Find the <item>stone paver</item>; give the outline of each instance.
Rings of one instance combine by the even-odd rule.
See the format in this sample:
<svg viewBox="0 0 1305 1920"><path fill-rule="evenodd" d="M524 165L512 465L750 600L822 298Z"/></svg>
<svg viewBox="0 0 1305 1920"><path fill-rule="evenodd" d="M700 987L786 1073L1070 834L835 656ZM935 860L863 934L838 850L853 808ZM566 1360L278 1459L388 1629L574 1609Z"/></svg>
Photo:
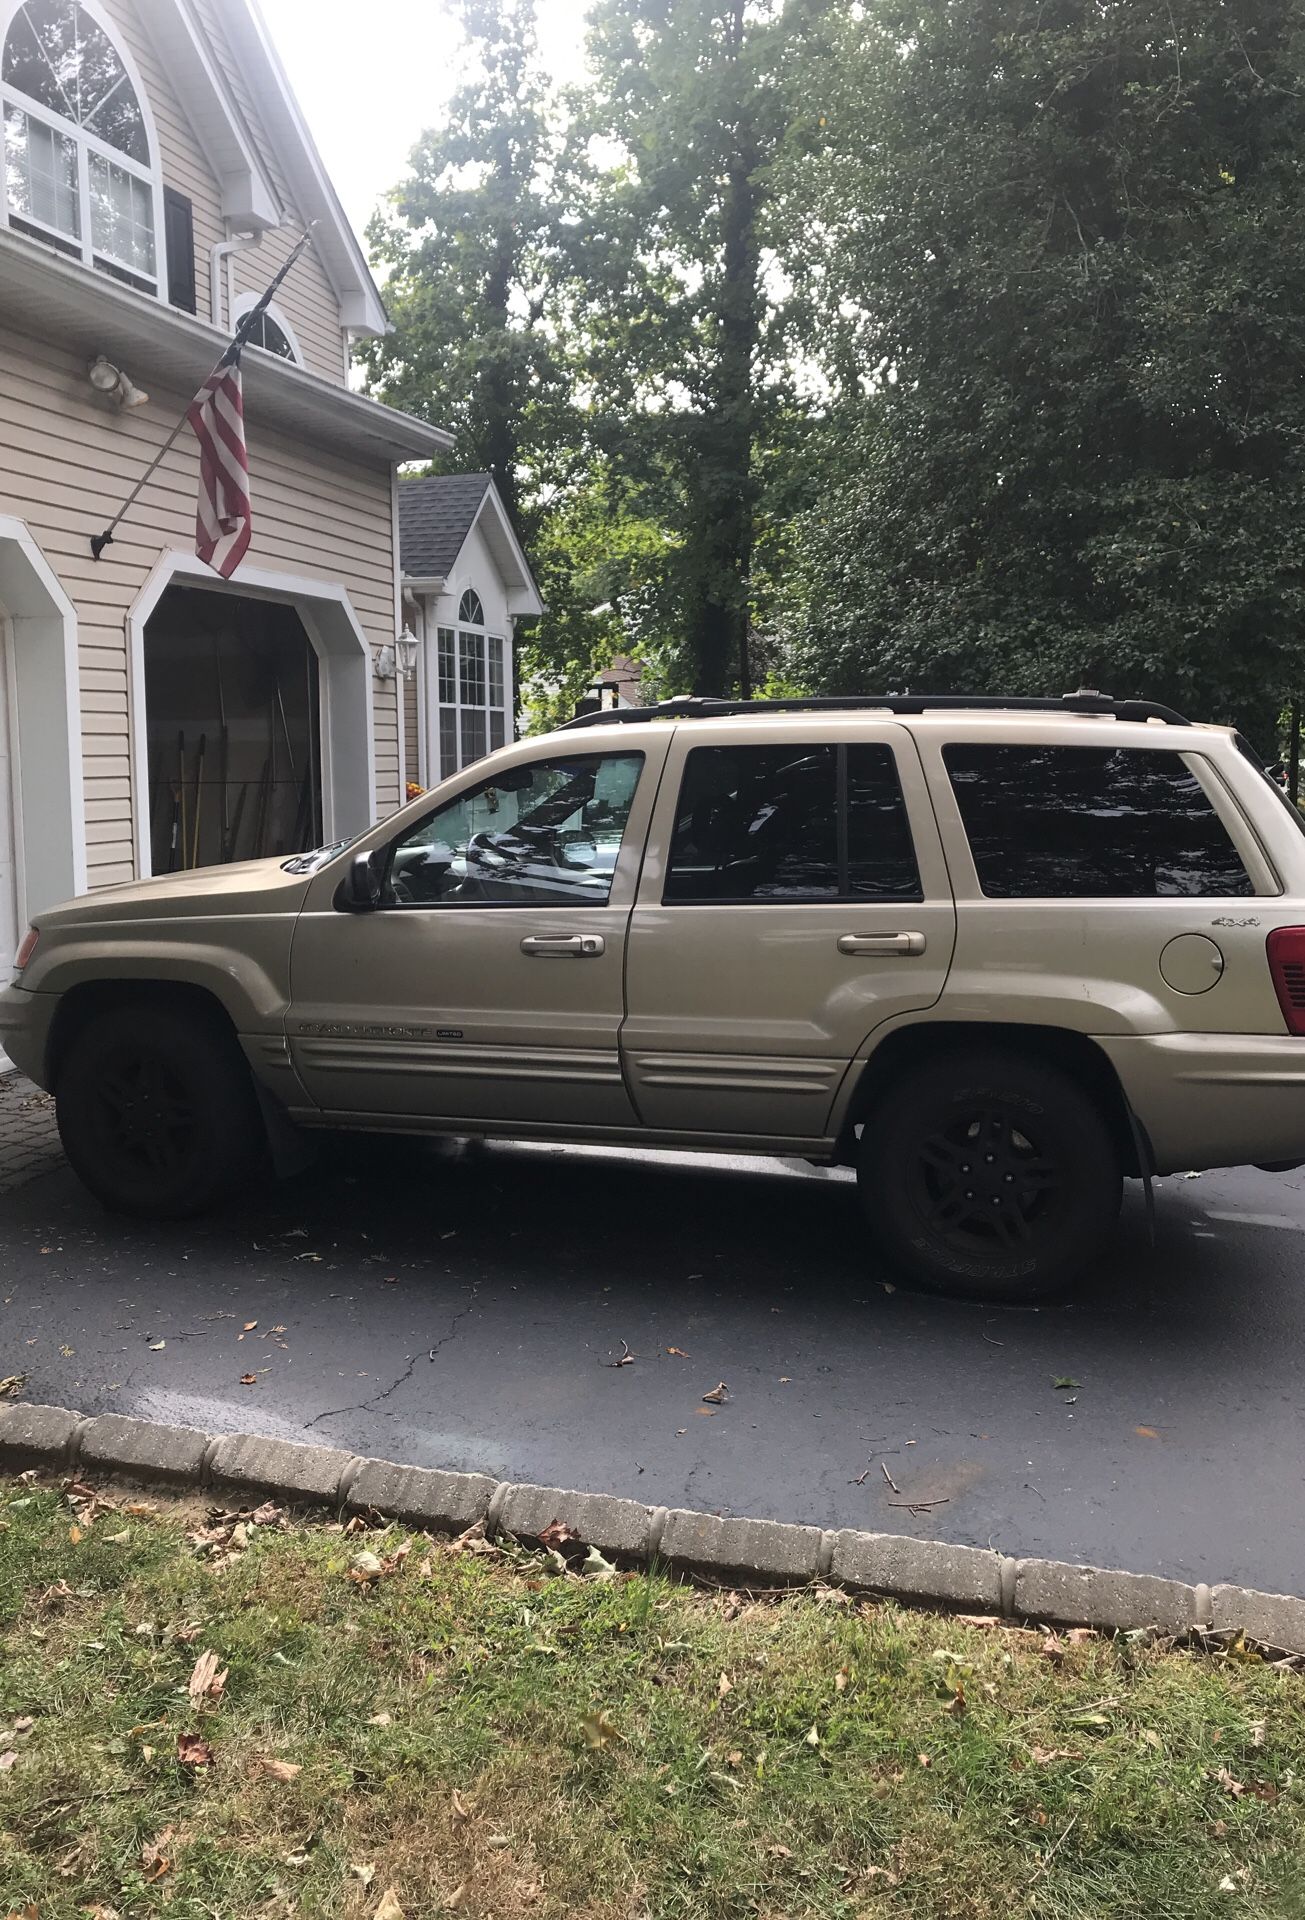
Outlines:
<svg viewBox="0 0 1305 1920"><path fill-rule="evenodd" d="M53 1099L15 1070L0 1073L0 1192L7 1191L57 1167L63 1160L57 1132Z"/></svg>

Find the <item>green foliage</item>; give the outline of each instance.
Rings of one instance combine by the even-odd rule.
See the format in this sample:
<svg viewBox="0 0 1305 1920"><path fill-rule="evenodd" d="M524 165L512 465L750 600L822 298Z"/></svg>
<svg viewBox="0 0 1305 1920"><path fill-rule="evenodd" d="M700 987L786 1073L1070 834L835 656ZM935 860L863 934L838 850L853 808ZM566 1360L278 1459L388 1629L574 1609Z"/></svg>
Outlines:
<svg viewBox="0 0 1305 1920"><path fill-rule="evenodd" d="M809 341L833 384L819 503L801 528L794 668L815 687L1055 691L1081 683L1168 699L1205 717L1240 721L1269 747L1282 695L1300 685L1305 611L1305 37L1300 10L1275 0L976 0L975 5L879 0L863 14L838 6L827 16L820 147L796 160L789 189L811 212L798 268Z"/></svg>

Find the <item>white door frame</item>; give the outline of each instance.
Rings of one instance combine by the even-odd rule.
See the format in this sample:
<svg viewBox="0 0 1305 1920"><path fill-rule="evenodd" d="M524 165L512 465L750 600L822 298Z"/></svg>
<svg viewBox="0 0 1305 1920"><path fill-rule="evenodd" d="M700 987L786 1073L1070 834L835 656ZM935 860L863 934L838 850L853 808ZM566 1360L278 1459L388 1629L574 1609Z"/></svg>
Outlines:
<svg viewBox="0 0 1305 1920"><path fill-rule="evenodd" d="M0 514L0 613L6 625L5 696L9 699L11 756L15 779L13 818L18 926L40 911L87 890L87 865L76 612L25 523Z"/></svg>
<svg viewBox="0 0 1305 1920"><path fill-rule="evenodd" d="M319 660L322 809L325 840L360 832L376 820L372 651L344 586L337 581L242 565L237 579L225 582L191 552L176 550L163 553L126 616L129 664L129 698L135 851L138 875L144 879L152 873L145 677L145 628L168 586L200 587L215 592L294 606Z"/></svg>

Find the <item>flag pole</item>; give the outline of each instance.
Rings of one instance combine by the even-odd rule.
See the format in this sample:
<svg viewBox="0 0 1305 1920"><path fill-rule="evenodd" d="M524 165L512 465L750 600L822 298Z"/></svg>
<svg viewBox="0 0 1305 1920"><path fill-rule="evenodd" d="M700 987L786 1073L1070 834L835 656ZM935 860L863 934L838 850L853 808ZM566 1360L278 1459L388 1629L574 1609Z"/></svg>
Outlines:
<svg viewBox="0 0 1305 1920"><path fill-rule="evenodd" d="M262 316L280 286L309 242L315 221L306 229L256 304L242 317L228 346L208 377L239 357L256 323ZM89 543L93 558L98 561L107 545L112 543L114 533L188 423L188 410L182 415L114 517L103 531L92 536Z"/></svg>

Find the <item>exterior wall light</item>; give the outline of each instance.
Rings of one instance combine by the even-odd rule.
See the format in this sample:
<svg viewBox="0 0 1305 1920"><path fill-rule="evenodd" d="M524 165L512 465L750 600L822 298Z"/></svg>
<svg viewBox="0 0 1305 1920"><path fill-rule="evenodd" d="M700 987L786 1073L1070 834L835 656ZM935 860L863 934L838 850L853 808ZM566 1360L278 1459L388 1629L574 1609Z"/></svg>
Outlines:
<svg viewBox="0 0 1305 1920"><path fill-rule="evenodd" d="M150 399L148 393L136 387L128 375L108 361L104 355L99 355L89 368L88 375L92 387L114 401L121 410L146 405Z"/></svg>

